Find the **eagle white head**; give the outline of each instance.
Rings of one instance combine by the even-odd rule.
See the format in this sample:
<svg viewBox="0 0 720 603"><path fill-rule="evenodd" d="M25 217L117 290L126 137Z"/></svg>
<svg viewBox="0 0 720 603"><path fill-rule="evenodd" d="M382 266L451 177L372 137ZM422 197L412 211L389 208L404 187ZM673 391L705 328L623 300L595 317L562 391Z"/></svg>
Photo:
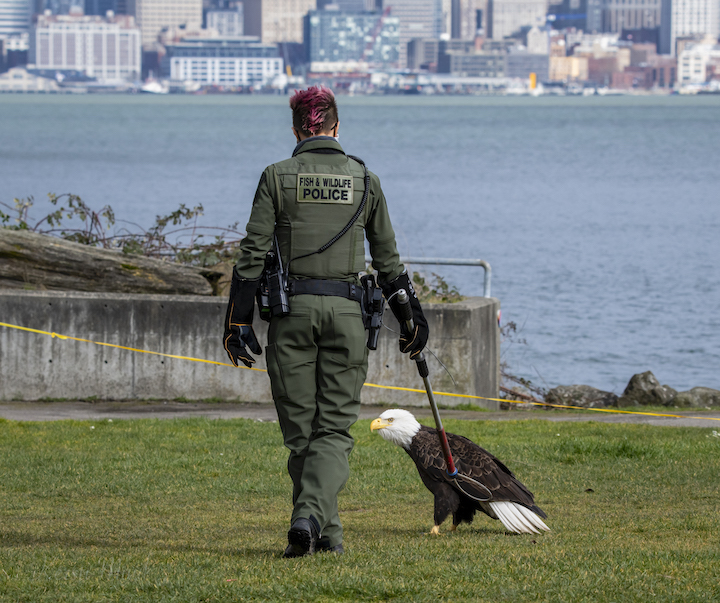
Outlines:
<svg viewBox="0 0 720 603"><path fill-rule="evenodd" d="M400 409L391 409L385 411L376 419L371 424L371 431L379 430L380 435L386 440L391 442L404 448L409 449L412 439L420 429L421 425L410 412Z"/></svg>

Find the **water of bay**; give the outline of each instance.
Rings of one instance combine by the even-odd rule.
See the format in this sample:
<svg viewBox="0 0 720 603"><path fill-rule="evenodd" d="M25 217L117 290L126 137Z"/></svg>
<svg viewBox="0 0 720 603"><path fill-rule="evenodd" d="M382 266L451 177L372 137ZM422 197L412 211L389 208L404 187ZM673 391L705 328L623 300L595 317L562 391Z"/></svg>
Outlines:
<svg viewBox="0 0 720 603"><path fill-rule="evenodd" d="M720 388L720 129L720 97L510 98L430 97L340 97L341 141L347 152L361 156L381 178L403 256L483 258L493 266L493 295L502 300L503 322L515 321L526 344L506 341L502 352L512 371L542 385L585 383L620 393L632 374L651 369L661 381L681 390L698 385ZM49 192L75 192L95 208L110 203L119 218L147 226L182 203L205 206L204 224L221 226L246 221L259 175L264 166L288 156L294 146L286 97L19 96L0 96L0 201L32 195L39 201ZM468 295L482 294L481 269L437 267L437 271ZM48 204L38 201L35 214L41 217Z"/></svg>

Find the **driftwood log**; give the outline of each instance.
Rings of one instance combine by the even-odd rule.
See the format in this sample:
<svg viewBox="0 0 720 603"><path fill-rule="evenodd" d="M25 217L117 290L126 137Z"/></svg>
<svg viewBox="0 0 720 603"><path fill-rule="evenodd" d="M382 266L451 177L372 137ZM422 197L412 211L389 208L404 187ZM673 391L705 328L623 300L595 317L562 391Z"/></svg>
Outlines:
<svg viewBox="0 0 720 603"><path fill-rule="evenodd" d="M19 231L0 228L0 288L104 292L212 295L213 291L210 281L218 279L212 270L203 270L156 259L88 246L53 237L26 231Z"/></svg>

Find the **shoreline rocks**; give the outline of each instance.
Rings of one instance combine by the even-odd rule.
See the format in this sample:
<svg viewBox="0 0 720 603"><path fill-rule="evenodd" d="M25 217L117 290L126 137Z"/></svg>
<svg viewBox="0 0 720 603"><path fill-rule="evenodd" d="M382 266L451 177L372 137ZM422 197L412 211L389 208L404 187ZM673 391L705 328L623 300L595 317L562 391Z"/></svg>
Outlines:
<svg viewBox="0 0 720 603"><path fill-rule="evenodd" d="M610 406L617 406L618 400L618 396L613 393L600 390L587 385L572 385L568 386L559 386L550 390L545 397L545 401L551 404L556 404L572 406L578 406L586 408L602 408Z"/></svg>
<svg viewBox="0 0 720 603"><path fill-rule="evenodd" d="M680 392L667 385L662 385L650 370L632 376L621 396L585 385L561 385L549 390L545 397L545 401L549 404L556 404L566 406L577 406L587 408L619 408L635 406L661 406L687 408L703 408L720 407L720 390L703 387L695 387L689 390Z"/></svg>
<svg viewBox="0 0 720 603"><path fill-rule="evenodd" d="M684 407L705 407L720 406L720 391L704 387L695 387L690 390L678 393L669 404L673 406Z"/></svg>

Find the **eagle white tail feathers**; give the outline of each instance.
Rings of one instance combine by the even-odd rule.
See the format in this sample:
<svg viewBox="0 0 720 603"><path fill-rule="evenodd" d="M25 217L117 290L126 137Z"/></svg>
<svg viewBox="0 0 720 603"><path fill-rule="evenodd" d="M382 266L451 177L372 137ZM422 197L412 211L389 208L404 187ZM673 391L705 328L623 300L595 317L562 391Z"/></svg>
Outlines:
<svg viewBox="0 0 720 603"><path fill-rule="evenodd" d="M550 531L550 529L542 520L539 516L529 509L519 504L512 502L488 502L489 505L497 517L509 531L517 533L533 533L538 534L541 530Z"/></svg>

